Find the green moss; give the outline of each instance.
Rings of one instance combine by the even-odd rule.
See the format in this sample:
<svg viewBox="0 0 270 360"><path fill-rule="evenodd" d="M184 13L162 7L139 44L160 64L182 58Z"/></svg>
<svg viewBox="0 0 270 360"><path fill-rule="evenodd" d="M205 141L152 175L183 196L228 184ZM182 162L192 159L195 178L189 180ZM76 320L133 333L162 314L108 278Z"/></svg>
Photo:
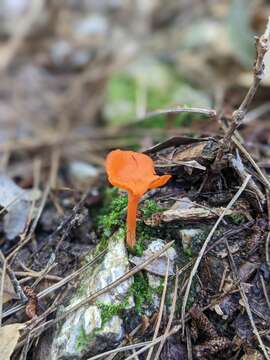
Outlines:
<svg viewBox="0 0 270 360"><path fill-rule="evenodd" d="M101 313L102 327L114 316L119 315L126 309L129 303L128 302L128 296L122 303L116 304L109 304L101 302L96 302L96 305L101 309Z"/></svg>
<svg viewBox="0 0 270 360"><path fill-rule="evenodd" d="M80 332L76 340L76 348L79 352L80 351L86 348L91 340L94 338L95 334L92 334L92 333L88 335L86 334L84 329L82 325L80 331Z"/></svg>
<svg viewBox="0 0 270 360"><path fill-rule="evenodd" d="M108 241L114 230L119 229L125 229L125 216L127 205L127 194L121 192L115 187L113 188L106 188L103 194L103 205L95 214L91 214L94 223L98 234L100 239L95 251L94 256L96 256L106 248L108 244Z"/></svg>
<svg viewBox="0 0 270 360"><path fill-rule="evenodd" d="M154 214L160 212L164 210L164 209L161 208L156 201L151 199L148 199L144 201L141 207L141 209L143 220L147 219L148 218Z"/></svg>
<svg viewBox="0 0 270 360"><path fill-rule="evenodd" d="M114 228L122 226L125 224L125 217L124 217L126 210L128 201L127 194L120 193L119 189L115 188L110 188L106 189L104 196L104 204L97 219L98 227L101 227L103 232L104 236L109 237L113 229Z"/></svg>
<svg viewBox="0 0 270 360"><path fill-rule="evenodd" d="M151 303L153 294L153 290L149 285L147 277L144 273L140 272L134 275L134 281L130 289L130 291L134 298L135 305L135 309L137 313L141 314L143 305Z"/></svg>
<svg viewBox="0 0 270 360"><path fill-rule="evenodd" d="M246 220L246 219L243 213L237 212L235 212L233 213L229 215L228 214L228 218L234 223L232 224L239 225L243 224Z"/></svg>

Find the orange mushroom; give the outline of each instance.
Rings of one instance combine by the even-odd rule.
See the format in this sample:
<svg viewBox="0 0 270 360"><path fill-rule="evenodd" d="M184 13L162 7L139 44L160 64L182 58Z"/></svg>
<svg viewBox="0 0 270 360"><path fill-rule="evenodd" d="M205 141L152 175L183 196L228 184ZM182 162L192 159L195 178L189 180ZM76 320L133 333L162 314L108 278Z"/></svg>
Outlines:
<svg viewBox="0 0 270 360"><path fill-rule="evenodd" d="M114 150L108 154L106 161L106 170L108 175L108 179L111 184L127 191L128 191L128 201L127 224L127 243L130 248L133 248L136 242L136 220L137 210L140 198L150 189L154 189L163 185L171 178L171 175L158 176L155 172L153 160L148 156L144 154L131 151Z"/></svg>

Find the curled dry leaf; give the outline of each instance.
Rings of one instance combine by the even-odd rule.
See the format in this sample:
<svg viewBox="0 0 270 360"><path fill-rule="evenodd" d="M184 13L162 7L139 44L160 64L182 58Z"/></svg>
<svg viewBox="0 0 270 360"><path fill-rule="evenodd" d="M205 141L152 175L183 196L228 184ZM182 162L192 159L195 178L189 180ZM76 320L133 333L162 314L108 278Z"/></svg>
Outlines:
<svg viewBox="0 0 270 360"><path fill-rule="evenodd" d="M17 343L20 336L20 331L24 326L24 324L16 323L4 326L0 328L0 340L1 338L0 345L0 359L3 360L9 360L15 348Z"/></svg>

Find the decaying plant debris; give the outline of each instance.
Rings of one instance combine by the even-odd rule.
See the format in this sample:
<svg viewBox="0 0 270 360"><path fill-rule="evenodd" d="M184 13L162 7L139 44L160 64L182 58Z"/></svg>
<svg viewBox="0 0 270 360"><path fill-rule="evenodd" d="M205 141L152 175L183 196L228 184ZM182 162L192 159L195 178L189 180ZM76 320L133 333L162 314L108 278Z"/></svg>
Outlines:
<svg viewBox="0 0 270 360"><path fill-rule="evenodd" d="M1 277L0 290L0 359L27 360L94 359L170 359L270 359L270 257L270 212L269 147L269 129L249 127L260 116L248 111L265 75L265 59L270 46L270 21L264 32L255 42L256 51L251 85L246 94L239 91L235 109L222 104L221 109L180 106L139 113L134 123L103 128L94 123L86 123L90 116L98 122L106 82L113 70L118 69L136 53L136 46L120 56L114 49L100 50L105 43L108 25L103 19L95 18L91 26L98 26L100 33L91 47L79 31L91 31L75 17L75 35L67 41L68 32L64 25L69 11L58 17L63 27L55 21L61 8L53 2L47 16L54 25L60 44L65 53L43 51L43 56L35 55L36 65L12 71L13 59L17 53L31 51L35 52L33 26L37 26L37 36L44 37L41 47L47 47L42 24L35 23L44 3L38 0L22 26L20 36L15 32L10 35L4 56L0 63L4 83L18 83L17 96L11 96L7 86L2 95L8 98L27 120L22 127L17 121L16 111L7 114L15 123L14 141L1 141L0 146L2 172L0 176L1 233L0 244ZM155 166L147 180L167 178L156 186L148 186L140 195L137 217L131 220L137 224L136 244L134 237L130 249L126 245L126 216L128 205L126 193L109 187L104 170L104 160L109 151L116 149L131 150L139 144L142 149L140 156L149 159ZM189 114L204 118L205 123L191 125L187 134L175 125L179 114ZM161 115L166 117L166 131L147 132L143 127L150 119L157 121ZM171 4L161 18L154 12L153 27L166 23L175 11ZM116 25L111 35L112 47L120 41ZM248 142L244 141L238 129L245 123ZM41 113L43 120L35 126L31 122L31 114L35 117ZM58 75L57 81L40 69L40 65ZM49 124L59 117L58 130L54 132ZM121 11L132 19L131 10L125 6ZM111 8L108 16L113 23L115 19ZM23 97L24 87L28 80L30 85ZM6 133L14 130L6 123ZM90 87L90 100L84 95ZM5 110L0 98L0 113ZM139 17L148 19L147 11ZM208 130L206 123L218 130ZM33 97L40 97L38 101L28 101ZM121 182L121 188L130 189ZM259 142L252 141L258 135Z"/></svg>

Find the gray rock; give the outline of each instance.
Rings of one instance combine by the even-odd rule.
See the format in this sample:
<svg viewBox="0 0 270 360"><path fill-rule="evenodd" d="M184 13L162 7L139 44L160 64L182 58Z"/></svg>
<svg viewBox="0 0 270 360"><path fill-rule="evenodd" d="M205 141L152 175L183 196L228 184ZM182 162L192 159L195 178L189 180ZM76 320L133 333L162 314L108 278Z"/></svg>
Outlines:
<svg viewBox="0 0 270 360"><path fill-rule="evenodd" d="M173 276L174 272L173 269L174 265L174 261L176 256L176 252L174 248L171 247L164 253L161 256L145 267L145 270L153 274L161 276L165 276L167 267L167 256L169 259L169 265L168 274ZM145 261L155 253L162 249L165 245L165 241L158 239L149 244L148 248L143 252L142 256L138 257L136 256L130 257L130 261L135 265L139 265Z"/></svg>
<svg viewBox="0 0 270 360"><path fill-rule="evenodd" d="M68 315L64 321L53 336L53 341L48 355L47 360L73 359L80 359L84 356L99 353L115 345L121 341L125 335L121 318L117 315L114 316L105 323L102 323L102 310L99 305L100 303L113 305L127 302L126 308L131 308L134 304L133 299L128 292L134 279L130 278L110 291L99 296L95 304L88 305L81 307L76 311ZM119 230L109 241L108 250L101 263L98 264L91 268L83 274L80 285L72 299L68 305L58 312L62 314L88 296L105 287L128 271L129 267L127 252L125 244L125 233ZM91 261L92 255L86 259Z"/></svg>

